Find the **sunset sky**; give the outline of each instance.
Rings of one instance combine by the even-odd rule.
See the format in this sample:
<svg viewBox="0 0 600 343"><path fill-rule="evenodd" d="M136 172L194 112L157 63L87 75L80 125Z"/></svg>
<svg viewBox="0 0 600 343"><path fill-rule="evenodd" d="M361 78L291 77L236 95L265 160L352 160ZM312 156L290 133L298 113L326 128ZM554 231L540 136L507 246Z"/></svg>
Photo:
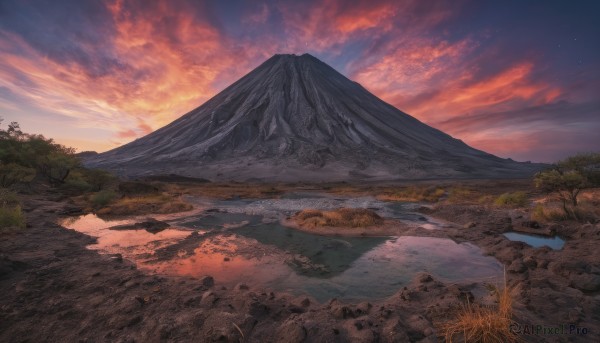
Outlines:
<svg viewBox="0 0 600 343"><path fill-rule="evenodd" d="M551 162L576 152L600 151L600 1L346 1L336 0L314 1L50 1L0 0L0 115L5 123L17 120L25 132L38 133L82 150L106 151L160 128L201 104L276 53L310 53L401 110L478 148L502 157L524 160Z"/></svg>

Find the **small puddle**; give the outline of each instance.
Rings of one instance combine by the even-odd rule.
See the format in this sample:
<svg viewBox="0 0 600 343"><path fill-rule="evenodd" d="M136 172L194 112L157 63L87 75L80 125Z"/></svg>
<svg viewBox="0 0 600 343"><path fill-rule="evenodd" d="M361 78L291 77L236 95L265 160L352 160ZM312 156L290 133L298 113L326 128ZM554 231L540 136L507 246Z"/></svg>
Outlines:
<svg viewBox="0 0 600 343"><path fill-rule="evenodd" d="M89 214L83 216L67 219L60 223L66 227L86 234L97 238L97 243L87 246L93 250L98 250L104 253L113 254L120 253L124 256L131 258L138 255L145 254L152 255L158 249L173 244L190 235L192 231L186 231L175 229L166 229L157 233L150 233L144 229L134 230L108 230L109 227L132 224L136 222L135 220L104 220L93 214Z"/></svg>
<svg viewBox="0 0 600 343"><path fill-rule="evenodd" d="M325 197L289 199L214 201L203 214L179 218L169 217L172 227L155 234L142 230L108 230L112 226L136 223L140 220L104 220L92 214L62 221L63 226L97 237L97 243L89 247L104 253L120 253L137 264L138 268L157 274L198 276L212 275L219 284L231 287L242 282L254 287L265 288L297 295L308 294L320 302L335 297L346 300L379 299L391 296L404 286L419 272L427 272L444 281L479 281L498 282L502 275L502 265L492 257L484 256L478 247L467 243L457 243L449 239L426 237L325 237L294 230L280 225L277 219L303 208L370 207L385 215L408 218L431 229L443 229L443 225L417 214L402 214L409 208L364 198L344 199L333 199Z"/></svg>
<svg viewBox="0 0 600 343"><path fill-rule="evenodd" d="M505 237L512 241L518 241L523 242L533 247L538 247L547 246L555 250L559 250L563 248L565 241L558 236L550 237L524 233L514 232L503 233Z"/></svg>

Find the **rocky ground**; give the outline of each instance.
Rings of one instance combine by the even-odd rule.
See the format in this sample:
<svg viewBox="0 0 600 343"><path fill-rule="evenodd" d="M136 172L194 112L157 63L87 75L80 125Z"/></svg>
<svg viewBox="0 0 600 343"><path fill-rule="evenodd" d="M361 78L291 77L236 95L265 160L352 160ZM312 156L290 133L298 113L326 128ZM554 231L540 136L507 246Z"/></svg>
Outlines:
<svg viewBox="0 0 600 343"><path fill-rule="evenodd" d="M445 284L426 274L419 275L408 285L386 300L372 303L345 304L335 300L320 304L307 298L271 293L242 284L227 290L210 277L199 278L165 277L145 274L120 256L101 255L84 247L94 239L54 224L60 216L72 214L78 210L63 202L54 202L43 196L27 198L24 204L30 228L0 237L0 342L212 342L441 342L439 325L467 301L489 304L493 301L484 286L477 284ZM515 287L515 319L523 328L528 325L553 327L572 324L587 330L587 335L549 334L538 336L522 335L525 341L589 342L600 341L600 248L600 227L591 225L565 225L552 228L569 239L562 251L555 251L545 248L534 249L522 243L508 241L499 233L527 224L522 213L471 205L441 205L422 212L458 223L455 227L444 230L444 234L456 240L473 242L507 266L508 285Z"/></svg>
<svg viewBox="0 0 600 343"><path fill-rule="evenodd" d="M524 328L528 325L541 325L547 327L556 327L562 325L574 325L581 328L587 328L588 335L570 335L550 334L537 337L537 341L571 341L592 342L600 340L600 251L598 247L600 240L600 225L571 223L547 225L534 229L538 225L527 220L527 214L517 210L491 209L485 206L475 205L440 205L430 209L424 207L421 211L439 218L450 220L462 226L445 230L449 237L457 241L469 241L481 247L488 254L493 256L506 266L508 284L516 289L516 321ZM546 247L534 248L520 242L509 241L499 234L516 229L526 231L555 232L567 240L562 250L552 250Z"/></svg>

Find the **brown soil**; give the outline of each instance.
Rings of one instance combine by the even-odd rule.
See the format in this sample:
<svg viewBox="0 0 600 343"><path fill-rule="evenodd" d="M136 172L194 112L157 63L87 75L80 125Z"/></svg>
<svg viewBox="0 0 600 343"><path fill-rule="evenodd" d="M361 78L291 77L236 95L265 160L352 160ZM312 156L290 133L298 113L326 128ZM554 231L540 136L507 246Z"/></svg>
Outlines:
<svg viewBox="0 0 600 343"><path fill-rule="evenodd" d="M344 304L336 300L321 304L306 298L273 293L242 284L226 290L213 278L164 277L145 274L119 256L106 256L85 248L95 239L55 225L60 216L76 213L79 209L65 203L48 200L49 196L31 196L24 201L29 227L19 232L0 236L0 342L185 342L436 342L441 333L435 329L467 301L491 305L490 294L482 284L445 284L423 273L389 299L370 303ZM427 214L457 223L456 227L443 230L415 230L424 235L439 235L474 243L506 265L508 284L516 288L515 319L520 325L543 325L549 327L572 324L588 330L586 335L563 335L521 336L526 341L571 342L600 342L600 226L571 223L553 228L569 240L560 252L542 248L534 249L522 243L508 241L500 234L527 220L527 213L478 205L439 205L431 209L422 208Z"/></svg>

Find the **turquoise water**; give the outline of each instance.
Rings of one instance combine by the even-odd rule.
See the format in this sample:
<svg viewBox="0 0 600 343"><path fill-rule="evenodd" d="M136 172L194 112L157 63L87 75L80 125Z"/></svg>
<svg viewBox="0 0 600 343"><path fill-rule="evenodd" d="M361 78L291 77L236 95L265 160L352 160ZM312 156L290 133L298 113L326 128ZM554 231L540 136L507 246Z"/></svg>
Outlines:
<svg viewBox="0 0 600 343"><path fill-rule="evenodd" d="M510 240L523 242L533 247L538 247L547 246L555 250L560 250L564 246L565 242L564 240L557 236L551 237L540 236L531 234L514 232L508 232L503 235Z"/></svg>
<svg viewBox="0 0 600 343"><path fill-rule="evenodd" d="M254 288L268 289L298 295L309 295L321 302L334 297L346 300L379 299L391 296L407 284L417 273L426 272L443 281L480 281L497 282L502 276L502 265L492 257L484 256L479 248L469 243L457 243L449 239L426 237L332 237L309 234L282 226L277 219L304 208L362 207L375 209L384 216L397 218L433 229L443 230L444 225L433 220L411 212L409 205L382 202L369 198L342 199L323 197L305 197L296 194L286 199L215 201L201 214L167 220L173 226L155 235L142 230L115 231L108 228L128 221L110 222L91 215L63 222L64 226L98 237L98 243L89 247L105 253L119 253L136 263L139 268L154 273L170 275L213 276L218 284L230 287L242 282Z"/></svg>

